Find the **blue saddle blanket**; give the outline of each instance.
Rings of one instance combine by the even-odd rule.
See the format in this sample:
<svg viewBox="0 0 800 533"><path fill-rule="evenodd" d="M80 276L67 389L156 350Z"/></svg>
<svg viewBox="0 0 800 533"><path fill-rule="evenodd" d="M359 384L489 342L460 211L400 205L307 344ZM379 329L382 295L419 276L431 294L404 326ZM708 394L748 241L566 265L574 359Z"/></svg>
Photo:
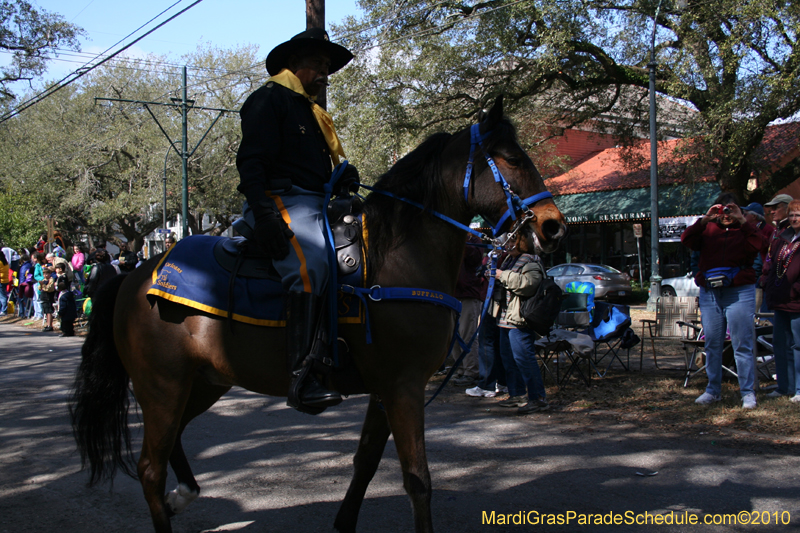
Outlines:
<svg viewBox="0 0 800 533"><path fill-rule="evenodd" d="M284 299L285 295L280 280L237 277L234 282L233 297L229 298L230 273L216 262L213 251L218 242L226 237L192 236L177 242L163 257L152 273L152 285L146 294L152 305L157 297L222 317L228 317L230 311L233 320L260 326L285 327ZM363 315L359 298L351 294L338 294L338 311L339 323L362 323ZM364 270L363 265L359 270L340 282L356 286L364 286Z"/></svg>

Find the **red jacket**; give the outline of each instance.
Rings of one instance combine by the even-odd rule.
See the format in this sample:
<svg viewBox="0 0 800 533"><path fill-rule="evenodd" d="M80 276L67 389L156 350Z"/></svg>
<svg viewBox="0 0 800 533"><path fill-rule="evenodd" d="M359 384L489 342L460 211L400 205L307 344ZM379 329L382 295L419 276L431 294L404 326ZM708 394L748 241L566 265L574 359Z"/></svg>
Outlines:
<svg viewBox="0 0 800 533"><path fill-rule="evenodd" d="M762 261L762 266L766 261L766 256L768 251L769 245L776 231L776 227L771 224L764 222L759 226L757 228L758 232L761 233L764 238L764 241L762 249L760 253Z"/></svg>
<svg viewBox="0 0 800 533"><path fill-rule="evenodd" d="M796 233L790 228L779 228L770 242L769 253L768 257L764 264L762 276L765 299L769 309L795 313L800 312L800 241L795 241L795 250L782 277L778 278L777 268L778 264L777 258L784 246L792 246L792 239ZM786 261L781 264L782 269ZM792 249L788 248L784 253Z"/></svg>
<svg viewBox="0 0 800 533"><path fill-rule="evenodd" d="M764 237L752 223L747 222L741 226L737 223L726 227L714 222L703 224L701 218L696 223L686 229L681 237L681 242L692 250L700 252L699 271L695 278L695 283L700 287L705 287L705 272L712 268L725 267L740 267L741 271L734 278L732 286L741 286L755 283L756 275L753 265L756 255L761 251L764 244Z"/></svg>

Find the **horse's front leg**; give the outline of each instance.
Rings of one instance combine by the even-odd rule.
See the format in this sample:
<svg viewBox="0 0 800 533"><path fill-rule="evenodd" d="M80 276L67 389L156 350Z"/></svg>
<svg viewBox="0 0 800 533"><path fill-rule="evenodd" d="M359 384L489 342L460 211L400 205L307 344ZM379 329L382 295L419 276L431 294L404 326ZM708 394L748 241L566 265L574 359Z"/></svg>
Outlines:
<svg viewBox="0 0 800 533"><path fill-rule="evenodd" d="M376 395L371 395L357 451L354 458L354 474L347 492L334 523L335 529L342 533L354 533L359 513L367 488L375 473L381 460L390 431L387 417Z"/></svg>
<svg viewBox="0 0 800 533"><path fill-rule="evenodd" d="M383 398L390 426L395 442L403 474L404 487L411 500L416 533L433 533L431 510L431 483L426 456L424 434L424 400L425 382L421 379L419 385L410 383L405 386L396 387L392 395Z"/></svg>

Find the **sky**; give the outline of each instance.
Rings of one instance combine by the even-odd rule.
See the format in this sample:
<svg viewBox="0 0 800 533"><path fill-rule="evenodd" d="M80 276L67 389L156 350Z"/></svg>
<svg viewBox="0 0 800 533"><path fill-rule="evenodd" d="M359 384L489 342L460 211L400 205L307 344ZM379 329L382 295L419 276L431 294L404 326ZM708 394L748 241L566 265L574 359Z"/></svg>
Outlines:
<svg viewBox="0 0 800 533"><path fill-rule="evenodd" d="M185 53L195 50L199 43L205 42L222 49L231 49L238 45L257 44L263 57L275 46L305 29L305 0L204 0L133 46L128 52L134 57L141 57L151 53L168 56L175 62ZM51 63L45 79L62 78L88 61L92 56L103 52L166 9L165 13L119 45L114 46L113 50L120 48L171 16L192 4L195 0L32 0L33 4L49 12L58 13L66 20L84 29L87 35L81 39L81 53L79 57L66 53ZM339 23L348 15L358 16L359 12L355 0L326 0L326 30L333 23Z"/></svg>

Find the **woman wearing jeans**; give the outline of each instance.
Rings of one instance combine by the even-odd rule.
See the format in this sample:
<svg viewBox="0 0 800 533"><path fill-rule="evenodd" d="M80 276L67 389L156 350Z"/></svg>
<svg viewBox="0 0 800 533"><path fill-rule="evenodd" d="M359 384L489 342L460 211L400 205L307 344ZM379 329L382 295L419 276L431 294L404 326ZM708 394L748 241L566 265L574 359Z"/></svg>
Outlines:
<svg viewBox="0 0 800 533"><path fill-rule="evenodd" d="M722 359L726 330L730 330L743 409L756 408L755 383L754 338L755 285L756 274L752 266L756 256L766 244L763 237L752 223L746 221L732 194L722 193L705 215L682 233L681 242L692 250L700 252L699 267L695 282L700 288L699 302L705 339L707 386L706 390L694 403L706 405L721 401Z"/></svg>
<svg viewBox="0 0 800 533"><path fill-rule="evenodd" d="M773 342L778 388L766 396L770 398L791 396L791 402L800 403L800 258L795 257L800 249L800 200L794 200L788 204L788 219L781 223L770 242L768 255L763 268L763 285L766 303L769 309L774 310Z"/></svg>
<svg viewBox="0 0 800 533"><path fill-rule="evenodd" d="M517 407L519 415L550 409L546 399L546 393L536 357L534 344L536 333L528 327L520 315L521 297L530 297L535 294L540 283L544 277L544 270L538 257L531 254L527 247L527 241L518 234L513 248L501 266L495 273L497 283L505 289L505 297L499 302L493 300L490 312L496 318L499 331L500 354L505 368L509 398L497 404L503 407Z"/></svg>

